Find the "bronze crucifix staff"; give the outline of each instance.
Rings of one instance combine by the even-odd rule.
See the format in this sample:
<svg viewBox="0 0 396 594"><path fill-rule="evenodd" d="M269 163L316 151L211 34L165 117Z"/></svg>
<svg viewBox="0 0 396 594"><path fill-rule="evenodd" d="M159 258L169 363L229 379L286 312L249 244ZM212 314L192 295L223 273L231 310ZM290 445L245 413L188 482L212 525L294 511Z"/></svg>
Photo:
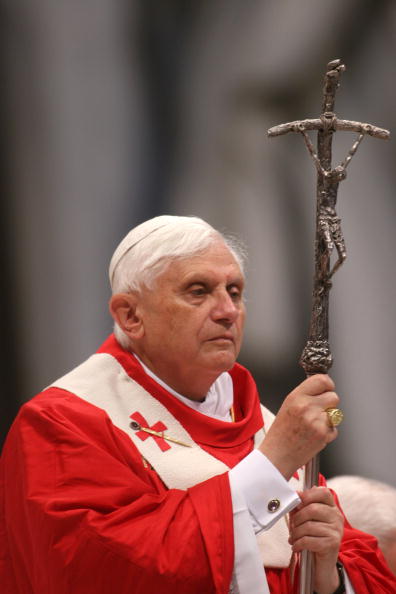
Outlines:
<svg viewBox="0 0 396 594"><path fill-rule="evenodd" d="M289 132L297 132L302 134L307 148L317 170L317 195L315 253L315 265L312 308L308 339L301 356L300 364L308 376L317 373L327 373L332 364L332 356L329 344L329 296L332 276L346 258L345 244L341 228L341 221L335 210L339 183L346 178L346 169L365 134L382 139L388 139L390 135L388 131L369 124L339 119L334 112L335 95L339 85L339 80L346 67L337 59L328 63L324 80L322 112L319 118L300 120L278 125L268 130L268 137L280 136ZM341 164L332 169L332 146L333 134L338 130L358 132L358 137ZM313 556L308 551L304 551L301 557L300 578L300 594L313 594ZM304 488L308 489L317 484L319 469L319 455L305 466ZM342 421L342 413L337 408L328 412L330 425L335 426ZM317 153L308 134L309 130L317 130ZM331 257L335 247L338 257L335 264L331 267Z"/></svg>

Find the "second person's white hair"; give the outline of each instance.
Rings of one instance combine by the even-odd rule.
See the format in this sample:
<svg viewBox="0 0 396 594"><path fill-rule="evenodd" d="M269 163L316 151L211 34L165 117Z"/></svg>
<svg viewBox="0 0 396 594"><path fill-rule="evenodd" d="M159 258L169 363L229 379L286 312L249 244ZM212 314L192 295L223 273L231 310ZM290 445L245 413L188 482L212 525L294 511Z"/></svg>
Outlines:
<svg viewBox="0 0 396 594"><path fill-rule="evenodd" d="M336 492L345 515L352 526L364 532L374 535L377 539L381 548L386 549L390 541L396 541L396 489L385 483L363 477L350 475L344 475L330 478L326 484Z"/></svg>

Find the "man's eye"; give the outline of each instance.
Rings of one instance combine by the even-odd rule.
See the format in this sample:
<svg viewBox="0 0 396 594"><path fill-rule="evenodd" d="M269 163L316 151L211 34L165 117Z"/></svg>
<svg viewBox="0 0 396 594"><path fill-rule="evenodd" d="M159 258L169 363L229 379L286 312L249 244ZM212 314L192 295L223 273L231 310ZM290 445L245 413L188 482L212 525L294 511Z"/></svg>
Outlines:
<svg viewBox="0 0 396 594"><path fill-rule="evenodd" d="M206 289L203 287L197 287L190 290L191 294L195 296L201 296L205 294L206 293Z"/></svg>
<svg viewBox="0 0 396 594"><path fill-rule="evenodd" d="M241 292L239 289L235 288L231 288L229 291L229 294L232 300L237 301L241 299Z"/></svg>

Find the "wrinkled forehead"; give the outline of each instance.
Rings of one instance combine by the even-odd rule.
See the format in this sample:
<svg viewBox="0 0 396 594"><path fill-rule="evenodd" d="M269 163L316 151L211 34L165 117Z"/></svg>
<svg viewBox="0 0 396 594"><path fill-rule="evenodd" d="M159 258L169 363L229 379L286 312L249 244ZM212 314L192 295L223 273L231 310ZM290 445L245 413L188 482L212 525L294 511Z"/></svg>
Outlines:
<svg viewBox="0 0 396 594"><path fill-rule="evenodd" d="M207 247L192 254L175 257L164 258L162 264L159 268L156 276L161 276L165 275L178 279L180 276L187 277L199 274L206 275L210 275L227 276L244 281L244 273L238 257L222 238L215 240Z"/></svg>

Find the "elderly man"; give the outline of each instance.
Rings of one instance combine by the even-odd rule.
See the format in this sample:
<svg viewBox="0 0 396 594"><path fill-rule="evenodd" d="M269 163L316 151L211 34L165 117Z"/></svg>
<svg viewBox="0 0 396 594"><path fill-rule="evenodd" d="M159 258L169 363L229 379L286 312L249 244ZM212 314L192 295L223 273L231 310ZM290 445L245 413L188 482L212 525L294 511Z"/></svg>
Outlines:
<svg viewBox="0 0 396 594"><path fill-rule="evenodd" d="M318 594L354 592L358 594L396 592L396 581L386 566L373 538L345 528L343 517L328 489L320 486L301 493L302 466L337 436L337 430L330 425L326 409L337 407L338 401L331 378L322 374L308 378L286 397L275 420L267 409L261 409L255 385L248 371L235 362L241 345L245 314L243 262L238 247L199 218L160 216L132 229L116 250L110 263L110 279L113 291L109 306L116 330L96 354L27 403L20 412L10 432L3 454L5 549L1 583L6 594L145 594L150 593L227 594L230 590L241 594L284 593L295 592L298 574L297 553L307 548L315 554L315 589Z"/></svg>

